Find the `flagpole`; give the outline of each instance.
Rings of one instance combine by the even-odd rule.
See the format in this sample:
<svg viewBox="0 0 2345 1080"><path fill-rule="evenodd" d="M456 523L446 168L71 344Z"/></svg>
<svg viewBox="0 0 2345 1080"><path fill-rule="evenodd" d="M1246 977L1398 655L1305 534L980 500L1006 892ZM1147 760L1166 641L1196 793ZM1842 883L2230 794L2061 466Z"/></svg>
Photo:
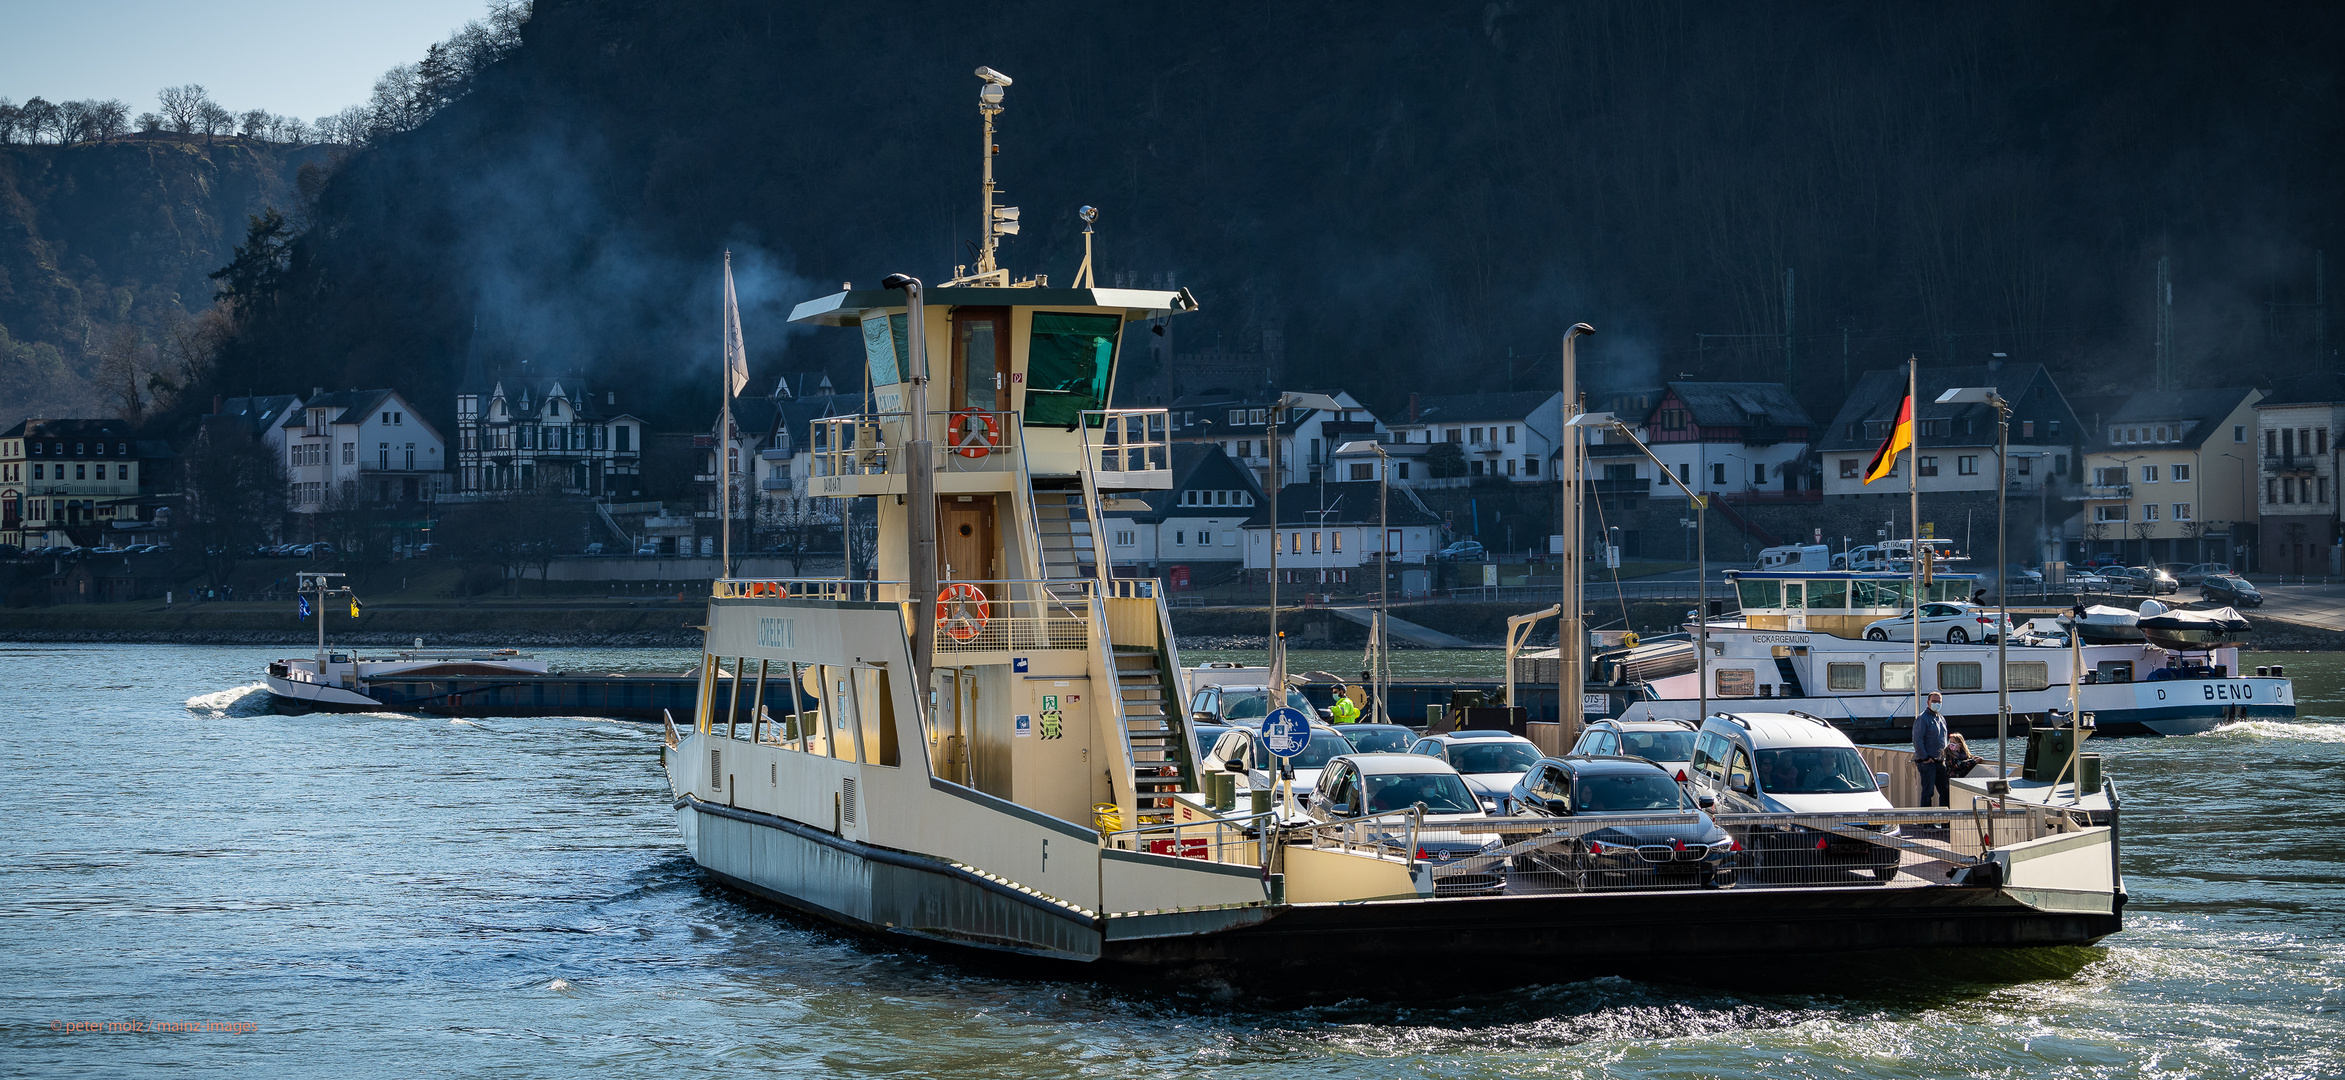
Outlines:
<svg viewBox="0 0 2345 1080"><path fill-rule="evenodd" d="M1922 634L1921 630L1922 586L1922 557L1918 514L1919 436L1917 382L1918 358L1908 357L1908 392L1905 405L1910 434L1907 454L1909 498L1909 570L1912 582L1913 624L1912 630L1913 660L1912 687L1916 721L1920 718L1922 706Z"/></svg>
<svg viewBox="0 0 2345 1080"><path fill-rule="evenodd" d="M720 579L730 579L732 570L730 555L733 449L731 443L733 432L730 403L736 389L734 369L738 317L730 268L730 253L728 249L724 254L725 311L723 315L721 379L723 388L718 446L722 472L720 507Z"/></svg>

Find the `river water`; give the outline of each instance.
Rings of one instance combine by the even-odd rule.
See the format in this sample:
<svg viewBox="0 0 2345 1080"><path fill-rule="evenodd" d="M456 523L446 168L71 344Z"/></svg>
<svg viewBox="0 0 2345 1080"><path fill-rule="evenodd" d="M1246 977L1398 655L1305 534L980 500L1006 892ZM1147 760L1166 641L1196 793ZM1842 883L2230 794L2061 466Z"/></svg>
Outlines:
<svg viewBox="0 0 2345 1080"><path fill-rule="evenodd" d="M669 1076L721 1066L790 1075L1073 1077L1083 1076L2334 1077L2345 1075L2345 818L2345 656L2278 656L2299 683L2301 722L2248 724L2201 737L2099 743L2127 799L2124 867L2133 896L2125 931L2094 950L1899 955L1818 984L1799 963L1721 983L1690 971L1429 991L1405 969L1335 988L1058 981L874 944L709 887L680 849L649 727L592 720L269 715L250 678L265 652L225 647L13 647L0 652L0 689L20 732L0 750L0 1075L412 1076ZM677 667L688 654L554 652L561 667ZM1421 654L1414 664L1471 665L1467 657ZM136 1024L142 1031L74 1031L73 1024Z"/></svg>

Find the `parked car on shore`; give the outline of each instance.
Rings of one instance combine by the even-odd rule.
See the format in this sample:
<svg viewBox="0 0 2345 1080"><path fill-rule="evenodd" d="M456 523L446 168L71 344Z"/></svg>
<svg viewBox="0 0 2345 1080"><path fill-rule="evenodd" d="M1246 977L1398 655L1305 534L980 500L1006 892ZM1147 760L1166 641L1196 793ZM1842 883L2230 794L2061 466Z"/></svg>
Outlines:
<svg viewBox="0 0 2345 1080"><path fill-rule="evenodd" d="M2169 594L2179 591L2181 585L2172 575L2160 569L2146 566L2110 568L2104 575L2115 586L2120 586L2130 593L2151 596Z"/></svg>
<svg viewBox="0 0 2345 1080"><path fill-rule="evenodd" d="M2232 607L2259 607L2264 601L2263 595L2250 583L2235 574L2209 574L2200 581L2199 588L2202 599Z"/></svg>
<svg viewBox="0 0 2345 1080"><path fill-rule="evenodd" d="M2162 568L2168 570L2179 584L2184 587L2192 587L2200 585L2207 577L2221 575L2235 575L2234 571L2228 564L2215 562L2186 565L2170 564Z"/></svg>
<svg viewBox="0 0 2345 1080"><path fill-rule="evenodd" d="M1487 550L1480 542L1469 540L1454 541L1433 555L1434 561L1453 562L1475 562L1487 560Z"/></svg>

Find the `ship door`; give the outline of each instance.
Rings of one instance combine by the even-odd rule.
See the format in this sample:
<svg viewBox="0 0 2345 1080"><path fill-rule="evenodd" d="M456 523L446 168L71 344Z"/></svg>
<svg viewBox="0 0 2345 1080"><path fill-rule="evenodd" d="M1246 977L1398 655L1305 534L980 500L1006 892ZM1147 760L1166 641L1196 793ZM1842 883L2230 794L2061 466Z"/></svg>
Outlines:
<svg viewBox="0 0 2345 1080"><path fill-rule="evenodd" d="M941 669L934 673L935 707L932 711L934 736L931 753L939 777L949 782L966 785L970 783L969 774L970 733L973 716L974 671L966 669Z"/></svg>
<svg viewBox="0 0 2345 1080"><path fill-rule="evenodd" d="M1795 631L1803 631L1807 630L1805 610L1804 582L1785 582L1783 589L1783 600L1786 617L1786 628Z"/></svg>
<svg viewBox="0 0 2345 1080"><path fill-rule="evenodd" d="M994 501L991 496L948 495L939 497L938 576L943 581L1000 581L994 523Z"/></svg>
<svg viewBox="0 0 2345 1080"><path fill-rule="evenodd" d="M949 401L951 410L975 409L987 412L1007 412L1010 400L1009 314L1007 308L957 308L952 315L953 342L951 387Z"/></svg>

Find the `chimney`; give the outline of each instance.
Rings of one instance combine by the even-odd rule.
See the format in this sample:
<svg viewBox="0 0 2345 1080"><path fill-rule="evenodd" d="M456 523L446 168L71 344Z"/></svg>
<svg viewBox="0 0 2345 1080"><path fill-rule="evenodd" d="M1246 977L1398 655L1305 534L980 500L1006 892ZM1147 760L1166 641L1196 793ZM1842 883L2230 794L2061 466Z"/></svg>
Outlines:
<svg viewBox="0 0 2345 1080"><path fill-rule="evenodd" d="M1419 411L1419 392L1412 391L1409 395L1407 411L1407 422L1413 424L1417 422Z"/></svg>
<svg viewBox="0 0 2345 1080"><path fill-rule="evenodd" d="M214 401L213 415L220 415L224 413L224 395L216 394Z"/></svg>

